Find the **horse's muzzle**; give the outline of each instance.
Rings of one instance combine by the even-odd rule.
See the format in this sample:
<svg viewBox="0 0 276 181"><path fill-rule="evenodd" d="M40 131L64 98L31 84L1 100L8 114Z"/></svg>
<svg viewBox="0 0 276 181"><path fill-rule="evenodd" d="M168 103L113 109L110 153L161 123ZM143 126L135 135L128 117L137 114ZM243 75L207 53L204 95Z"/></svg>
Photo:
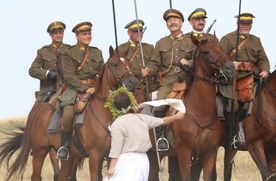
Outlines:
<svg viewBox="0 0 276 181"><path fill-rule="evenodd" d="M130 76L129 78L124 81L124 84L128 91L134 92L135 89L138 82L137 78L134 76Z"/></svg>

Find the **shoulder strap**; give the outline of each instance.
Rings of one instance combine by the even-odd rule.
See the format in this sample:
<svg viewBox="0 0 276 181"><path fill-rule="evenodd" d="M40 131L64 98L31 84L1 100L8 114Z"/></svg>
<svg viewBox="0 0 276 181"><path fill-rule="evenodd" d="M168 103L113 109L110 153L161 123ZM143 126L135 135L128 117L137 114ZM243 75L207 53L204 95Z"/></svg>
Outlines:
<svg viewBox="0 0 276 181"><path fill-rule="evenodd" d="M240 49L246 42L249 38L249 34L238 46L238 49ZM232 50L228 56L229 58L233 56L236 52L236 48Z"/></svg>
<svg viewBox="0 0 276 181"><path fill-rule="evenodd" d="M139 50L140 50L140 45L136 50L132 57L131 56L130 63L131 63L137 55Z"/></svg>
<svg viewBox="0 0 276 181"><path fill-rule="evenodd" d="M87 51L81 63L81 64L77 69L76 73L78 73L81 69L83 66L85 62L88 57L89 53L89 46L87 50Z"/></svg>

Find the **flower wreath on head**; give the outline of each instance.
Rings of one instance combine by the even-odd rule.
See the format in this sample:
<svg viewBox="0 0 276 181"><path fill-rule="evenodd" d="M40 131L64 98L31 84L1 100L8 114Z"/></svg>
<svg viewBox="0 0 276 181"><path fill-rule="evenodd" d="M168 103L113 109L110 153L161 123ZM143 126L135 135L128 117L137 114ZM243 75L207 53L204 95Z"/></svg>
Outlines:
<svg viewBox="0 0 276 181"><path fill-rule="evenodd" d="M127 90L125 86L122 86L116 90L112 91L110 91L110 94L107 99L104 105L104 107L110 108L109 109L113 116L113 121L117 118L125 114L131 110L133 110L135 112L137 109L137 105L138 105L136 100L134 96L131 92ZM125 92L130 98L131 103L130 104L126 109L123 108L120 110L117 109L114 104L114 99L119 93L123 93L121 92Z"/></svg>

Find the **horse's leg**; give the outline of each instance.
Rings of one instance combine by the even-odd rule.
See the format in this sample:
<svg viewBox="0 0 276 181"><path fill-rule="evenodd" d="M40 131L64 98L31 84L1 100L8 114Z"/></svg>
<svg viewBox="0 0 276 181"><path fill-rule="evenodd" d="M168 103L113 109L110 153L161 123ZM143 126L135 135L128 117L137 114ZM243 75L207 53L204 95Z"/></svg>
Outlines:
<svg viewBox="0 0 276 181"><path fill-rule="evenodd" d="M67 181L71 178L70 177L72 171L72 167L74 159L73 157L69 157L69 159L67 160L60 160L61 162L61 166L60 173L58 179L60 181Z"/></svg>
<svg viewBox="0 0 276 181"><path fill-rule="evenodd" d="M201 171L203 167L203 165L202 160L199 160L193 163L192 164L191 169L191 173L192 181L198 181L200 178Z"/></svg>
<svg viewBox="0 0 276 181"><path fill-rule="evenodd" d="M178 151L179 166L181 175L182 181L191 181L191 168L190 166L191 150L184 148L179 148Z"/></svg>
<svg viewBox="0 0 276 181"><path fill-rule="evenodd" d="M255 162L261 173L263 181L264 180L265 180L271 176L271 174L269 170L265 155L263 142L255 142L257 143L250 144L249 143L247 148L251 156Z"/></svg>
<svg viewBox="0 0 276 181"><path fill-rule="evenodd" d="M272 179L271 177L271 181L276 181L276 151L274 147L273 149L267 150L266 153L266 159L268 163L269 169L273 175L271 175Z"/></svg>
<svg viewBox="0 0 276 181"><path fill-rule="evenodd" d="M211 150L211 153L204 157L203 160L201 160L203 163L203 180L209 181L213 180L215 181L216 179L216 175L213 174L215 169L215 167L217 156L217 150L213 150L212 152Z"/></svg>
<svg viewBox="0 0 276 181"><path fill-rule="evenodd" d="M49 155L53 169L54 173L54 181L57 181L59 173L59 162L57 158L56 157L56 151L53 149L52 148L49 152Z"/></svg>
<svg viewBox="0 0 276 181"><path fill-rule="evenodd" d="M149 172L149 177L148 181L159 181L158 171L159 173L158 162L156 152L155 152L151 150L150 149L147 153L149 160L150 165Z"/></svg>
<svg viewBox="0 0 276 181"><path fill-rule="evenodd" d="M81 163L82 164L83 163L83 159L81 158L74 158L73 164L72 167L72 171L70 175L70 181L77 181L77 171Z"/></svg>
<svg viewBox="0 0 276 181"><path fill-rule="evenodd" d="M44 160L47 155L50 148L48 149L32 149L33 159L32 157L33 172L31 178L32 181L41 181L42 179L41 174L44 161Z"/></svg>
<svg viewBox="0 0 276 181"><path fill-rule="evenodd" d="M181 180L181 176L179 168L179 163L177 162L179 162L177 157L169 157L168 166L169 177L169 181L179 181Z"/></svg>
<svg viewBox="0 0 276 181"><path fill-rule="evenodd" d="M89 163L90 177L91 181L101 181L102 179L102 172L101 174L102 169L103 157L101 154L102 153L92 152L94 153L89 153Z"/></svg>

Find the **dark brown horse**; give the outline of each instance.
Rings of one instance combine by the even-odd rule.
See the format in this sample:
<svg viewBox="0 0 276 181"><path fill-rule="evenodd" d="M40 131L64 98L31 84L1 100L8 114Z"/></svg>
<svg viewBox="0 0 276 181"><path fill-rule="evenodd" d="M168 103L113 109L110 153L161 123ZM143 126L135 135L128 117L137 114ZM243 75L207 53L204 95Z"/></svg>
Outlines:
<svg viewBox="0 0 276 181"><path fill-rule="evenodd" d="M193 37L192 40L196 47L194 55L194 61L192 74L194 78L188 90L184 100L184 103L186 107L186 115L184 119L180 121L176 121L172 123L172 128L176 144L175 150L171 146L169 152L160 152L161 157L162 156L176 157L169 159L169 166L170 180L172 181L183 180L181 181L199 180L200 174L203 168L203 180L213 180L213 170L214 170L220 141L220 137L223 131L216 113L216 82L223 78L231 78L235 72L233 63L229 59L222 51L221 47L216 44L216 36L212 35L209 39L205 39L199 40ZM152 151L148 153L151 162L150 166L151 166L150 180L158 180L156 156ZM177 168L178 164L175 161L178 157L179 169ZM180 170L181 178L178 173ZM155 145L154 140L152 145Z"/></svg>
<svg viewBox="0 0 276 181"><path fill-rule="evenodd" d="M101 173L104 157L107 157L110 147L110 133L108 126L111 124L112 116L109 110L103 106L109 94L109 91L117 88L123 85L129 90L133 90L137 80L131 73L128 67L129 61L121 55L114 55L114 51L110 46L110 57L101 70L95 86L95 94L89 102L84 117L84 125L74 130L74 135L72 140L78 139L83 148L83 152L80 151L71 140L70 155L69 161L61 161L61 169L59 177L59 180L67 180L71 173L74 158L81 158L88 157L89 159L90 175L90 180L97 181L101 181L102 177ZM52 105L44 102L42 103L35 104L28 116L27 124L24 133L18 135L22 137L21 145L19 145L13 141L17 139L12 138L0 146L0 150L5 150L0 153L0 158L4 158L11 155L20 148L19 153L14 162L10 167L7 174L6 179L17 178L23 175L29 155L30 150L32 150L33 158L33 171L31 180L41 180L41 171L44 160L50 149L53 148L57 150L60 146L60 133L48 133L47 131L54 109ZM14 147L16 149L5 149Z"/></svg>

